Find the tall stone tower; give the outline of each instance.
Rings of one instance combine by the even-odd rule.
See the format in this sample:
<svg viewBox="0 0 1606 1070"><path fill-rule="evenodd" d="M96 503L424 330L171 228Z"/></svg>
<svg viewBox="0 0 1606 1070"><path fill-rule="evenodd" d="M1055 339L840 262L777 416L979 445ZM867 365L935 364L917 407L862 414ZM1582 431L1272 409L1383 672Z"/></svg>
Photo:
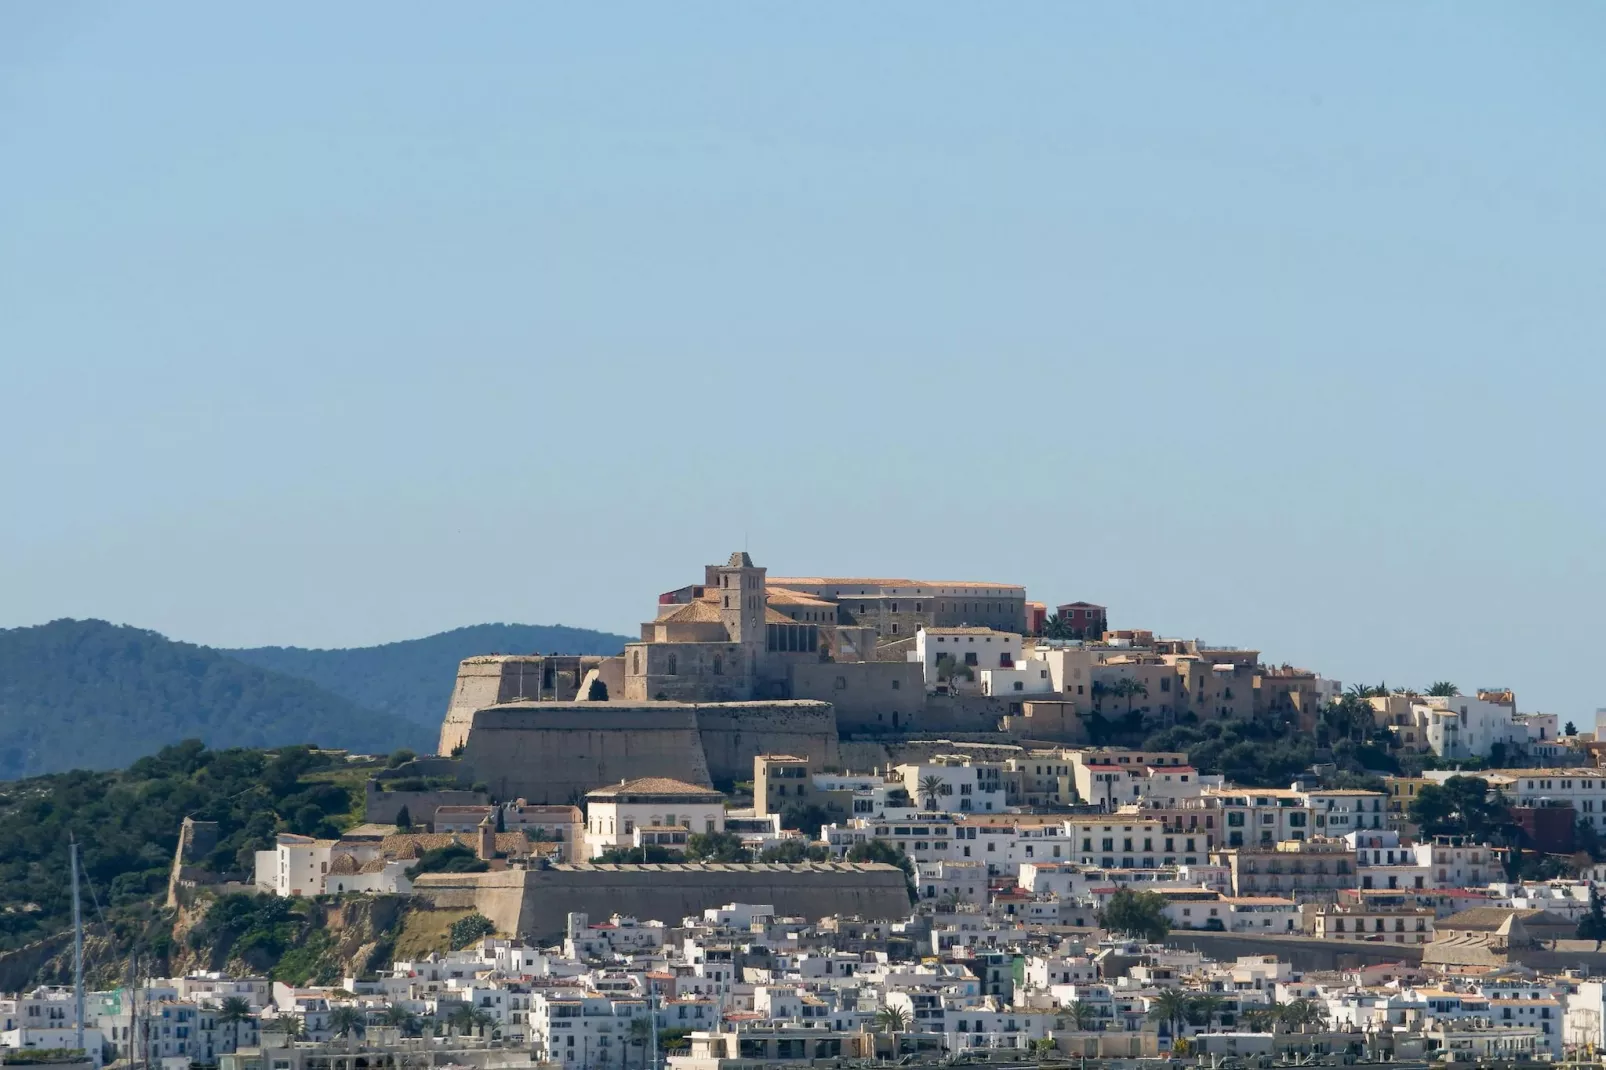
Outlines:
<svg viewBox="0 0 1606 1070"><path fill-rule="evenodd" d="M709 570L719 597L720 617L734 642L763 649L767 601L765 578L766 569L754 566L748 554L744 551L732 554L725 566L714 566Z"/></svg>

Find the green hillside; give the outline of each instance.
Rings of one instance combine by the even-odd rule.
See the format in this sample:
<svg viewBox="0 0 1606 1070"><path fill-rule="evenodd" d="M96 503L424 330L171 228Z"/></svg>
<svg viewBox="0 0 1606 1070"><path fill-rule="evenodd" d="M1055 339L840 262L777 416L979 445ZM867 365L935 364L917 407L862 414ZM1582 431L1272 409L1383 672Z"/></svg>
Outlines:
<svg viewBox="0 0 1606 1070"><path fill-rule="evenodd" d="M274 671L299 677L370 710L384 712L436 731L445 713L460 660L473 655L499 653L619 654L628 637L566 626L539 626L497 623L465 627L422 638L363 648L322 650L291 647L269 647L223 651L231 657Z"/></svg>
<svg viewBox="0 0 1606 1070"><path fill-rule="evenodd" d="M184 739L201 739L208 747L267 747L310 742L323 746L384 753L403 746L428 750L434 734L393 716L374 712L301 679L252 665L204 647L172 641L154 632L99 621L63 619L39 626L0 630L0 781L70 769L114 769Z"/></svg>
<svg viewBox="0 0 1606 1070"><path fill-rule="evenodd" d="M113 926L123 947L149 924L166 924L158 914L182 819L187 815L218 822L219 844L209 857L197 860L202 868L250 879L255 851L271 847L279 831L334 837L360 813L362 769L348 769L340 757L297 745L276 750L209 750L191 739L138 760L123 771L73 771L0 785L0 904L0 952L64 930L71 921L68 845L71 838L80 843L87 888L85 914L95 936L105 935L102 921ZM147 951L164 952L159 934L144 930Z"/></svg>

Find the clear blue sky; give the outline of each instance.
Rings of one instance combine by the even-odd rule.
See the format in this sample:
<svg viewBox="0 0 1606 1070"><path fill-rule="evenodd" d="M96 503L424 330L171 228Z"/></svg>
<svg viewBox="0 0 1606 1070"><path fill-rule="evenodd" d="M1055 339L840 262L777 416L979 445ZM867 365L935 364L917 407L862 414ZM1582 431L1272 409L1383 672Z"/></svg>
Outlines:
<svg viewBox="0 0 1606 1070"><path fill-rule="evenodd" d="M1114 623L1247 646L1346 680L1514 686L1521 704L1583 718L1606 698L1599 676L1606 525L1600 417L1606 382L1606 9L1597 4L640 5L50 4L0 6L0 626L93 615L211 644L364 645L494 619L633 630L655 596L744 544L775 573L864 573L1018 581L1044 601L1106 602Z"/></svg>

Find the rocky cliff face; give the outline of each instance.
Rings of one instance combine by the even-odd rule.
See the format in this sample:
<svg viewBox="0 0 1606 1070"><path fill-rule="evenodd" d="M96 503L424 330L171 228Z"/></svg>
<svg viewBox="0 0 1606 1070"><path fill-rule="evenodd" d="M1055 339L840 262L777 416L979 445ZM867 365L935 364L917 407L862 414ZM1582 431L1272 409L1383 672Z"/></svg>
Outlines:
<svg viewBox="0 0 1606 1070"><path fill-rule="evenodd" d="M176 909L154 914L143 932L119 932L109 936L90 926L85 939L86 983L99 988L126 984L130 950L138 945L140 976L181 976L194 971L220 970L240 975L266 975L292 983L336 983L344 977L364 975L391 964L392 959L448 950L450 925L470 911L443 910L399 896L364 897L329 903L250 896L213 897L199 894L179 903ZM73 969L72 933L62 933L0 956L0 991L18 991L42 984L71 984Z"/></svg>

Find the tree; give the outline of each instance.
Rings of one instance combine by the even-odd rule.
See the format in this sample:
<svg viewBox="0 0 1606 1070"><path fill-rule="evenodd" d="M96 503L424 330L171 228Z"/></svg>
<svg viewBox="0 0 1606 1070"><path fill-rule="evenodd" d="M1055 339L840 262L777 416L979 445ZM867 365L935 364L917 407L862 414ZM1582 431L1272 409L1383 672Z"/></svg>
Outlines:
<svg viewBox="0 0 1606 1070"><path fill-rule="evenodd" d="M683 859L661 845L649 844L642 847L615 847L606 849L590 860L594 862L616 864L669 863L681 861Z"/></svg>
<svg viewBox="0 0 1606 1070"><path fill-rule="evenodd" d="M655 1024L651 1016L641 1016L631 1019L628 1031L628 1042L630 1046L642 1049L641 1065L644 1069L647 1064L646 1047L652 1039Z"/></svg>
<svg viewBox="0 0 1606 1070"><path fill-rule="evenodd" d="M1239 1017L1242 1024L1246 1030L1253 1032L1265 1032L1270 1031L1274 1022L1278 1020L1276 1009L1272 1007L1260 1007L1243 1011Z"/></svg>
<svg viewBox="0 0 1606 1070"><path fill-rule="evenodd" d="M488 863L478 858L473 850L462 844L453 843L426 851L414 865L406 871L410 879L422 873L436 872L455 873L482 872L489 869Z"/></svg>
<svg viewBox="0 0 1606 1070"><path fill-rule="evenodd" d="M821 862L829 860L830 852L828 847L818 844L807 844L796 839L783 841L759 852L758 861L764 863L795 864L805 862Z"/></svg>
<svg viewBox="0 0 1606 1070"><path fill-rule="evenodd" d="M1181 1034L1181 1026L1186 1023L1189 1009L1189 998L1179 989L1167 988L1160 991L1150 1002L1148 1017L1166 1027L1162 1032L1171 1037Z"/></svg>
<svg viewBox="0 0 1606 1070"><path fill-rule="evenodd" d="M305 1028L302 1019L292 1014L281 1013L271 1021L271 1029L284 1033L287 1038L294 1039L306 1036Z"/></svg>
<svg viewBox="0 0 1606 1070"><path fill-rule="evenodd" d="M1427 689L1426 694L1431 697L1452 697L1460 695L1459 689L1453 682L1443 680L1435 682Z"/></svg>
<svg viewBox="0 0 1606 1070"><path fill-rule="evenodd" d="M447 1015L446 1024L450 1033L461 1033L466 1034L476 1026L476 1016L475 1009L467 1004L459 1004Z"/></svg>
<svg viewBox="0 0 1606 1070"><path fill-rule="evenodd" d="M901 849L882 839L873 839L864 843L855 844L846 852L845 860L849 862L881 863L898 866L905 873L907 890L911 904L918 902L918 895L914 884L915 870L912 862Z"/></svg>
<svg viewBox="0 0 1606 1070"><path fill-rule="evenodd" d="M387 761L387 768L394 769L416 759L416 753L409 749L403 748L392 752Z"/></svg>
<svg viewBox="0 0 1606 1070"><path fill-rule="evenodd" d="M1564 735L1569 736L1575 736L1577 733L1576 725L1570 721L1564 725Z"/></svg>
<svg viewBox="0 0 1606 1070"><path fill-rule="evenodd" d="M471 1011L471 1024L481 1039L485 1038L488 1032L494 1032L498 1024L496 1018L488 1011L476 1008Z"/></svg>
<svg viewBox="0 0 1606 1070"><path fill-rule="evenodd" d="M333 1035L346 1037L351 1042L365 1035L367 1022L363 1011L356 1007L348 1005L342 1005L333 1009L330 1014L329 1025Z"/></svg>
<svg viewBox="0 0 1606 1070"><path fill-rule="evenodd" d="M594 678L589 686L587 696L587 701L600 702L605 702L609 700L609 694L607 686L600 678Z"/></svg>
<svg viewBox="0 0 1606 1070"><path fill-rule="evenodd" d="M395 825L398 831L406 833L411 831L412 827L412 821L408 807L404 805L398 810L395 821Z"/></svg>
<svg viewBox="0 0 1606 1070"><path fill-rule="evenodd" d="M1592 886L1590 896L1590 908L1588 913L1580 919L1575 934L1578 939L1599 941L1606 940L1606 916L1603 912L1601 898Z"/></svg>
<svg viewBox="0 0 1606 1070"><path fill-rule="evenodd" d="M1509 811L1502 797L1497 792L1492 799L1487 781L1480 777L1452 776L1441 785L1424 785L1410 805L1408 813L1411 822L1419 826L1424 836L1445 835L1467 835L1481 842L1489 842L1506 834L1510 823Z"/></svg>
<svg viewBox="0 0 1606 1070"><path fill-rule="evenodd" d="M411 1037L419 1035L421 1023L417 1015L398 1005L391 1005L384 1010L382 1017L385 1024L399 1029L403 1036Z"/></svg>
<svg viewBox="0 0 1606 1070"><path fill-rule="evenodd" d="M1064 1018L1078 1031L1086 1032L1096 1029L1098 1022L1097 1010L1092 1004L1085 1001L1078 1000L1063 1004Z"/></svg>
<svg viewBox="0 0 1606 1070"><path fill-rule="evenodd" d="M231 996L225 998L220 1005L217 1017L218 1022L229 1025L232 1043L236 1050L239 1046L239 1028L241 1023L249 1020L252 1016L252 1009L248 1001L240 997Z"/></svg>
<svg viewBox="0 0 1606 1070"><path fill-rule="evenodd" d="M750 853L736 834L727 832L712 832L689 835L685 855L687 861L731 863L749 861Z"/></svg>
<svg viewBox="0 0 1606 1070"><path fill-rule="evenodd" d="M919 779L918 792L923 801L926 808L930 810L936 810L945 785L943 778L935 774L929 774Z"/></svg>
<svg viewBox="0 0 1606 1070"><path fill-rule="evenodd" d="M490 919L476 912L459 919L450 925L449 934L450 945L453 950L460 950L487 936L495 935L495 925Z"/></svg>
<svg viewBox="0 0 1606 1070"><path fill-rule="evenodd" d="M822 826L832 820L833 816L827 809L815 804L800 805L795 804L782 811L782 827L788 829L795 829L817 839L820 835Z"/></svg>
<svg viewBox="0 0 1606 1070"><path fill-rule="evenodd" d="M938 656L936 663L937 676L939 680L948 683L951 688L955 685L955 681L960 678L973 681L975 677L974 671L967 665L962 662L954 655L945 653Z"/></svg>
<svg viewBox="0 0 1606 1070"><path fill-rule="evenodd" d="M1123 935L1142 938L1152 942L1162 940L1171 929L1164 913L1166 898L1154 892L1135 892L1128 888L1122 888L1113 894L1098 917L1100 925L1109 931Z"/></svg>
<svg viewBox="0 0 1606 1070"><path fill-rule="evenodd" d="M1187 1018L1192 1025L1208 1029L1225 1005L1225 1000L1219 996L1207 993L1189 998Z"/></svg>
<svg viewBox="0 0 1606 1070"><path fill-rule="evenodd" d="M1322 1007L1311 1000L1302 999L1279 1005L1276 1009L1276 1017L1287 1029L1296 1030L1308 1025L1317 1024L1325 1020L1326 1012Z"/></svg>
<svg viewBox="0 0 1606 1070"><path fill-rule="evenodd" d="M909 1031L911 1024L911 1017L908 1010L901 1006L890 1006L882 1006L877 1012L874 1019L877 1030L888 1033L896 1037L897 1034Z"/></svg>

